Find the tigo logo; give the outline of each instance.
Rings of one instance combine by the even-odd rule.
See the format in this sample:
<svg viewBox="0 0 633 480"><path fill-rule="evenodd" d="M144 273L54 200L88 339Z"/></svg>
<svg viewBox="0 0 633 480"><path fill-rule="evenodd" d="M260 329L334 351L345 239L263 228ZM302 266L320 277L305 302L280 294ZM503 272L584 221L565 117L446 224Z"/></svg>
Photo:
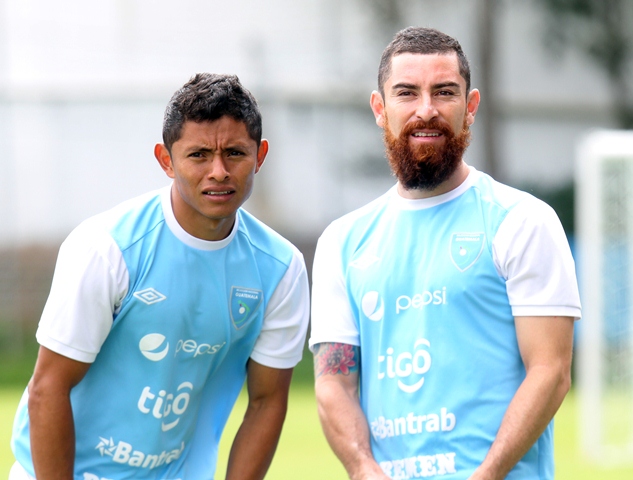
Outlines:
<svg viewBox="0 0 633 480"><path fill-rule="evenodd" d="M370 291L365 294L362 299L361 303L361 307L363 312L370 320L375 321L379 321L383 319L384 315L384 304L377 291Z"/></svg>
<svg viewBox="0 0 633 480"><path fill-rule="evenodd" d="M165 342L166 338L163 334L153 333L144 336L139 343L139 348L142 354L151 361L157 362L165 358L169 350L169 342Z"/></svg>
<svg viewBox="0 0 633 480"><path fill-rule="evenodd" d="M134 297L149 305L165 300L167 297L156 290L152 288L146 288L148 289L141 290L134 293Z"/></svg>
<svg viewBox="0 0 633 480"><path fill-rule="evenodd" d="M187 409L190 399L190 393L193 389L193 384L189 382L183 382L177 388L178 393L174 394L161 389L154 394L149 386L145 387L142 392L137 404L138 409L144 414L150 414L157 419L162 419L161 428L163 432L169 431L179 423L180 417Z"/></svg>
<svg viewBox="0 0 633 480"><path fill-rule="evenodd" d="M414 342L413 351L396 352L393 347L386 348L386 354L378 356L378 380L389 379L397 379L397 384L400 389L407 393L413 393L420 389L424 383L425 379L423 375L427 373L431 367L432 361L430 351L430 342L424 338L420 338Z"/></svg>

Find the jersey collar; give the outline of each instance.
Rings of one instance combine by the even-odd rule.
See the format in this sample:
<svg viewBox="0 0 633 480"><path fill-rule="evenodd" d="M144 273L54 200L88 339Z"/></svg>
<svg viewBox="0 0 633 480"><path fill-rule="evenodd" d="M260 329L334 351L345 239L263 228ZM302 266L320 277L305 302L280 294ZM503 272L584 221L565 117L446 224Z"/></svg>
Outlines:
<svg viewBox="0 0 633 480"><path fill-rule="evenodd" d="M392 200L397 207L403 210L418 210L431 208L450 201L464 194L473 184L479 173L474 167L469 166L469 173L466 179L456 188L446 193L432 197L420 199L407 199L400 196L397 191L397 185L390 190Z"/></svg>
<svg viewBox="0 0 633 480"><path fill-rule="evenodd" d="M211 241L205 240L192 236L182 228L176 219L173 210L171 202L171 185L161 190L161 203L166 223L171 232L183 243L190 247L200 250L205 250L209 251L222 249L228 245L235 236L238 229L239 220L240 216L238 211L234 225L229 235L224 239L217 241Z"/></svg>

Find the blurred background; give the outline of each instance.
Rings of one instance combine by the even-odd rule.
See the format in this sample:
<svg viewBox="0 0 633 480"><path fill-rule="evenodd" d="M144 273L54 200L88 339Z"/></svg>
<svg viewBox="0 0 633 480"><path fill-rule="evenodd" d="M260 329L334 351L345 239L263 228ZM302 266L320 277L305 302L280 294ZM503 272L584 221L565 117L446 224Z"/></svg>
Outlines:
<svg viewBox="0 0 633 480"><path fill-rule="evenodd" d="M368 106L381 52L397 30L410 25L434 27L458 38L471 62L473 86L481 89L482 101L466 162L506 183L530 191L556 208L573 247L574 241L574 170L577 144L594 129L633 129L633 0L242 0L222 1L200 0L0 0L0 236L0 384L25 384L35 356L33 336L49 288L58 247L69 231L84 219L133 196L169 183L152 155L154 144L161 141L162 114L171 95L196 72L235 73L259 100L264 119L264 133L272 147L246 208L299 246L310 266L317 237L330 221L380 195L394 183L384 158L381 133ZM309 357L297 373L311 381Z"/></svg>

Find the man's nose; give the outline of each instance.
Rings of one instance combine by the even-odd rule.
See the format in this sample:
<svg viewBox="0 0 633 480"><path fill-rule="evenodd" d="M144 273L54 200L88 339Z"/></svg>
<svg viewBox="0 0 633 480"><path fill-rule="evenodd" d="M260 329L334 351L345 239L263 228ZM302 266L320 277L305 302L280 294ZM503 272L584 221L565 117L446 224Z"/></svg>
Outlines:
<svg viewBox="0 0 633 480"><path fill-rule="evenodd" d="M426 122L430 121L438 116L438 112L435 104L431 96L425 96L427 95L419 97L418 103L415 114L417 118Z"/></svg>
<svg viewBox="0 0 633 480"><path fill-rule="evenodd" d="M214 155L210 167L208 174L209 178L220 182L224 181L228 179L230 175L226 167L225 159L220 155Z"/></svg>

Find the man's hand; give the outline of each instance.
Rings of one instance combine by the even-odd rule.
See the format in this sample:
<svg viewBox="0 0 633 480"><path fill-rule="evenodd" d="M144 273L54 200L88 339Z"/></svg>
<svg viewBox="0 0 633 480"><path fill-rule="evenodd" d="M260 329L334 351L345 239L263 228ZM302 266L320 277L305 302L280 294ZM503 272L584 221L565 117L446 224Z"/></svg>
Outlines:
<svg viewBox="0 0 633 480"><path fill-rule="evenodd" d="M319 416L327 439L332 449L342 463L351 480L388 480L389 477L385 475L373 456L370 445L369 428L360 404L358 395L359 365L360 360L359 347L340 343L321 343L316 345L314 354L315 386Z"/></svg>
<svg viewBox="0 0 633 480"><path fill-rule="evenodd" d="M293 369L275 369L261 365L251 359L248 364L247 383L249 399L247 409L242 423L234 440L229 457L226 480L259 480L264 478L273 458L281 432L287 409L288 393Z"/></svg>
<svg viewBox="0 0 633 480"><path fill-rule="evenodd" d="M515 322L520 353L526 369L526 377L517 391L507 410L495 439L484 461L469 480L502 480L533 445L545 429L560 406L571 385L571 369L574 319L568 317L516 317Z"/></svg>
<svg viewBox="0 0 633 480"><path fill-rule="evenodd" d="M30 437L33 462L37 479L70 480L74 478L75 434L73 416L70 400L70 391L85 375L91 364L79 362L58 354L44 347L40 347L33 377L28 386L29 396L28 406L30 421Z"/></svg>

